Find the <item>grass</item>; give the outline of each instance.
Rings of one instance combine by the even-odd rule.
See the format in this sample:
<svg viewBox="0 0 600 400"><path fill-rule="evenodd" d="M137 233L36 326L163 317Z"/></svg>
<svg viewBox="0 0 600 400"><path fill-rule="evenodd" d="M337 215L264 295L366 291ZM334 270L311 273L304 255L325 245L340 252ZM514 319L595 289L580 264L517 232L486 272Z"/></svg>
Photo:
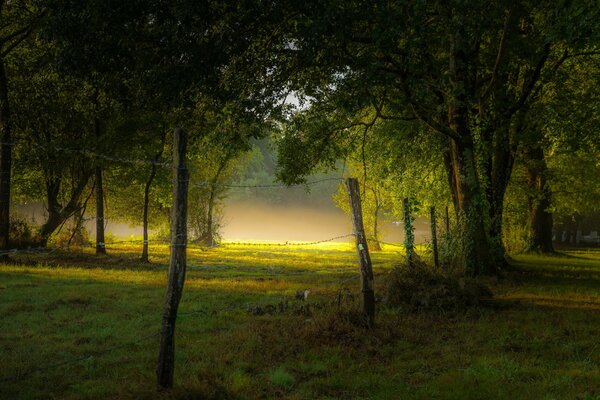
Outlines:
<svg viewBox="0 0 600 400"><path fill-rule="evenodd" d="M0 265L0 381L0 398L37 399L157 398L272 399L600 399L600 251L570 251L560 256L545 257L526 255L513 257L514 270L505 278L485 281L504 305L498 309L481 308L458 313L413 313L379 307L376 328L368 333L328 308L305 314L294 294L308 288L310 303L331 304L344 287L357 294L358 278L355 253L349 244L332 243L305 247L232 245L214 249L189 248L189 267L179 312L183 314L177 321L175 389L167 393L156 393L154 372L159 338L152 336L159 328L166 281L167 246L152 247L152 265L137 263L139 247L121 244L104 257L82 252L14 256L20 263ZM387 272L401 256L392 246L373 254L377 294L382 294ZM288 302L288 311L254 315L246 309L275 309ZM209 313L188 314L201 309Z"/></svg>

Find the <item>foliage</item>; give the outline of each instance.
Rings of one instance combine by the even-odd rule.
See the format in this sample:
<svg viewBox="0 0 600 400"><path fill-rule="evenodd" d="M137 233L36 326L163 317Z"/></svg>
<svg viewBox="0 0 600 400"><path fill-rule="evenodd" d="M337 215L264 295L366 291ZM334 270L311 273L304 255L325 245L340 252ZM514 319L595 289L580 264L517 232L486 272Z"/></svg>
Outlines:
<svg viewBox="0 0 600 400"><path fill-rule="evenodd" d="M19 248L35 246L39 243L39 239L37 236L37 232L39 228L30 221L22 217L12 217L10 223L11 246Z"/></svg>
<svg viewBox="0 0 600 400"><path fill-rule="evenodd" d="M392 271L389 278L386 299L386 304L393 307L404 306L412 310L463 310L469 307L480 306L482 301L491 298L492 294L488 288L472 278L468 278L461 274L450 274L430 267L424 264L415 267L398 266Z"/></svg>
<svg viewBox="0 0 600 400"><path fill-rule="evenodd" d="M414 219L415 221L414 213L419 210L419 203L416 199L412 198L405 198L404 202L403 219L404 230L405 238L403 243L406 250L406 257L408 262L412 262L415 257L414 250L415 245L414 230Z"/></svg>
<svg viewBox="0 0 600 400"><path fill-rule="evenodd" d="M440 233L438 240L438 248L440 264L444 270L451 271L452 274L462 270L464 263L463 253L462 249L464 245L464 239L465 237L462 231L465 228L460 224L456 223L451 226L449 231L445 230Z"/></svg>

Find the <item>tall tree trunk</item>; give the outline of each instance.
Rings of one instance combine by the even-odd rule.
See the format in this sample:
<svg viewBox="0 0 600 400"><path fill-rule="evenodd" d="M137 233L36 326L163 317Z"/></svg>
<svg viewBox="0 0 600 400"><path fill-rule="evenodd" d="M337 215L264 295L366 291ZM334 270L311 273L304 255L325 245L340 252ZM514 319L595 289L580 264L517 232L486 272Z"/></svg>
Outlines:
<svg viewBox="0 0 600 400"><path fill-rule="evenodd" d="M486 217L485 197L478 178L475 162L474 149L470 141L466 140L460 143L453 143L453 161L457 179L457 195L460 213L459 222L463 226L465 267L468 273L475 275L493 273L497 268L496 262L491 254L492 244L491 246L486 225Z"/></svg>
<svg viewBox="0 0 600 400"><path fill-rule="evenodd" d="M501 128L495 130L492 140L493 142L493 150L492 157L486 171L487 174L488 184L486 189L487 201L489 205L489 231L490 243L492 247L491 255L494 259L494 263L500 266L506 263L506 250L502 238L502 231L504 204L504 200L514 163L514 157L510 142L510 136L508 128Z"/></svg>
<svg viewBox="0 0 600 400"><path fill-rule="evenodd" d="M528 197L530 240L530 246L528 250L543 253L553 253L554 249L552 241L553 219L553 214L549 211L551 204L551 191L548 185L547 180L548 169L544 156L542 148L538 145L533 145L524 150L524 155L527 174Z"/></svg>
<svg viewBox="0 0 600 400"><path fill-rule="evenodd" d="M154 157L152 162L151 171L145 186L144 193L143 223L143 246L141 258L141 261L145 263L149 263L149 252L148 248L149 244L148 237L148 218L149 198L150 188L152 184L156 174L156 164L160 161L164 148L166 137L166 131L163 129L160 148Z"/></svg>
<svg viewBox="0 0 600 400"><path fill-rule="evenodd" d="M96 158L95 176L96 204L96 254L106 254L105 237L104 201L102 171L98 157ZM95 134L97 143L97 150L99 147L101 134L100 121L98 117L96 116L94 123ZM95 100L96 104L96 112L98 112L98 93L96 89L96 96Z"/></svg>
<svg viewBox="0 0 600 400"><path fill-rule="evenodd" d="M105 240L104 217L104 198L103 193L102 170L100 166L96 166L95 171L95 178L96 200L96 254L106 254Z"/></svg>
<svg viewBox="0 0 600 400"><path fill-rule="evenodd" d="M207 207L207 215L206 224L203 241L208 246L214 246L215 244L214 210L216 205L217 197L218 183L221 176L234 155L234 153L231 148L225 155L223 159L221 160L218 168L209 185L209 197Z"/></svg>
<svg viewBox="0 0 600 400"><path fill-rule="evenodd" d="M469 61L470 50L464 26L458 26L455 31L450 32L450 43L449 76L451 88L448 106L448 123L450 128L456 136L451 142L450 151L450 159L452 163L453 178L456 183L456 202L461 215L459 219L463 225L465 268L467 272L473 275L487 274L495 271L497 267L491 255L492 245L488 235L486 220L487 216L486 201L477 168L474 140L474 133L470 126L470 99L474 98L474 89L476 85L473 78L477 75Z"/></svg>
<svg viewBox="0 0 600 400"><path fill-rule="evenodd" d="M214 246L214 215L213 217L216 194L216 180L211 183L210 188L209 197L207 207L207 215L206 224L205 237L204 241L206 245L210 247Z"/></svg>
<svg viewBox="0 0 600 400"><path fill-rule="evenodd" d="M148 219L149 197L150 188L155 176L156 172L156 163L157 159L155 156L155 161L153 162L151 167L151 171L145 186L144 193L143 220L143 246L141 258L141 261L145 263L149 263L148 240Z"/></svg>
<svg viewBox="0 0 600 400"><path fill-rule="evenodd" d="M376 188L372 188L373 196L374 194L375 206L373 212L373 240L370 241L369 247L374 251L381 251L382 249L381 244L379 240L379 214L381 207L381 205Z"/></svg>
<svg viewBox="0 0 600 400"><path fill-rule="evenodd" d="M10 213L11 166L12 162L12 150L11 119L8 94L8 83L4 64L4 60L0 57L0 160L0 251L5 251L9 249ZM9 255L5 254L0 258L7 259Z"/></svg>
<svg viewBox="0 0 600 400"><path fill-rule="evenodd" d="M451 139L446 139L446 147L443 153L443 164L445 168L446 174L447 179L449 187L454 210L455 216L458 221L459 213L459 204L458 193L459 191L457 179L458 179L457 174L456 176L457 171L454 164L453 151L453 143Z"/></svg>

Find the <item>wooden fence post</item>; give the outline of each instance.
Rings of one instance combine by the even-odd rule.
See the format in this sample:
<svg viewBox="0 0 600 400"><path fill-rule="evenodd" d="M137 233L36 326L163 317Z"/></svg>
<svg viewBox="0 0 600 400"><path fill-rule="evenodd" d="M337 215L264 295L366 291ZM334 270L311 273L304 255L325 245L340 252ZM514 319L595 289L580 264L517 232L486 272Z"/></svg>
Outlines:
<svg viewBox="0 0 600 400"><path fill-rule="evenodd" d="M362 212L359 183L356 178L349 178L346 180L350 202L354 231L356 239L356 243L361 277L361 310L369 327L374 326L375 310L375 303L372 265L371 261L363 224Z"/></svg>
<svg viewBox="0 0 600 400"><path fill-rule="evenodd" d="M167 389L173 387L174 361L174 333L178 307L184 284L186 268L187 220L187 197L189 176L185 161L186 156L187 136L184 130L178 128L174 130L173 153L173 205L172 210L170 258L167 290L164 304L157 372L158 389Z"/></svg>
<svg viewBox="0 0 600 400"><path fill-rule="evenodd" d="M410 208L409 199L404 197L403 202L404 225L405 237L404 243L406 254L406 261L409 268L413 267L414 245L414 237L412 219L412 212Z"/></svg>
<svg viewBox="0 0 600 400"><path fill-rule="evenodd" d="M432 241L432 246L434 262L435 268L439 268L440 264L439 263L439 257L438 248L437 235L436 212L435 207L431 205L430 210L431 227Z"/></svg>

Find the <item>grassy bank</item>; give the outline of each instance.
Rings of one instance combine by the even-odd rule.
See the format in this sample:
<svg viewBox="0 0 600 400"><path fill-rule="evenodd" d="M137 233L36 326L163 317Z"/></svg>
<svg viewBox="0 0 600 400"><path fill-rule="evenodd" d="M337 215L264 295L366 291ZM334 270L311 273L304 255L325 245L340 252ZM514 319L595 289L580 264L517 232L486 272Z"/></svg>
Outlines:
<svg viewBox="0 0 600 400"><path fill-rule="evenodd" d="M234 245L213 249L190 248L188 273L176 333L176 389L159 395L164 398L413 399L600 399L600 252L579 251L551 257L515 256L513 270L507 278L486 281L503 307L483 308L458 313L422 312L379 309L375 331L368 333L336 315L339 301L351 308L353 301L345 289L357 293L358 281L356 257L349 243L308 246L256 246ZM167 246L154 247L151 266L136 263L139 247L123 245L100 257L84 252L13 256L22 264L0 265L0 380L0 398L156 398L154 370L157 356L159 327L166 280ZM391 246L373 255L378 293L382 293L387 272L402 255ZM308 314L294 293L308 288L313 309Z"/></svg>

